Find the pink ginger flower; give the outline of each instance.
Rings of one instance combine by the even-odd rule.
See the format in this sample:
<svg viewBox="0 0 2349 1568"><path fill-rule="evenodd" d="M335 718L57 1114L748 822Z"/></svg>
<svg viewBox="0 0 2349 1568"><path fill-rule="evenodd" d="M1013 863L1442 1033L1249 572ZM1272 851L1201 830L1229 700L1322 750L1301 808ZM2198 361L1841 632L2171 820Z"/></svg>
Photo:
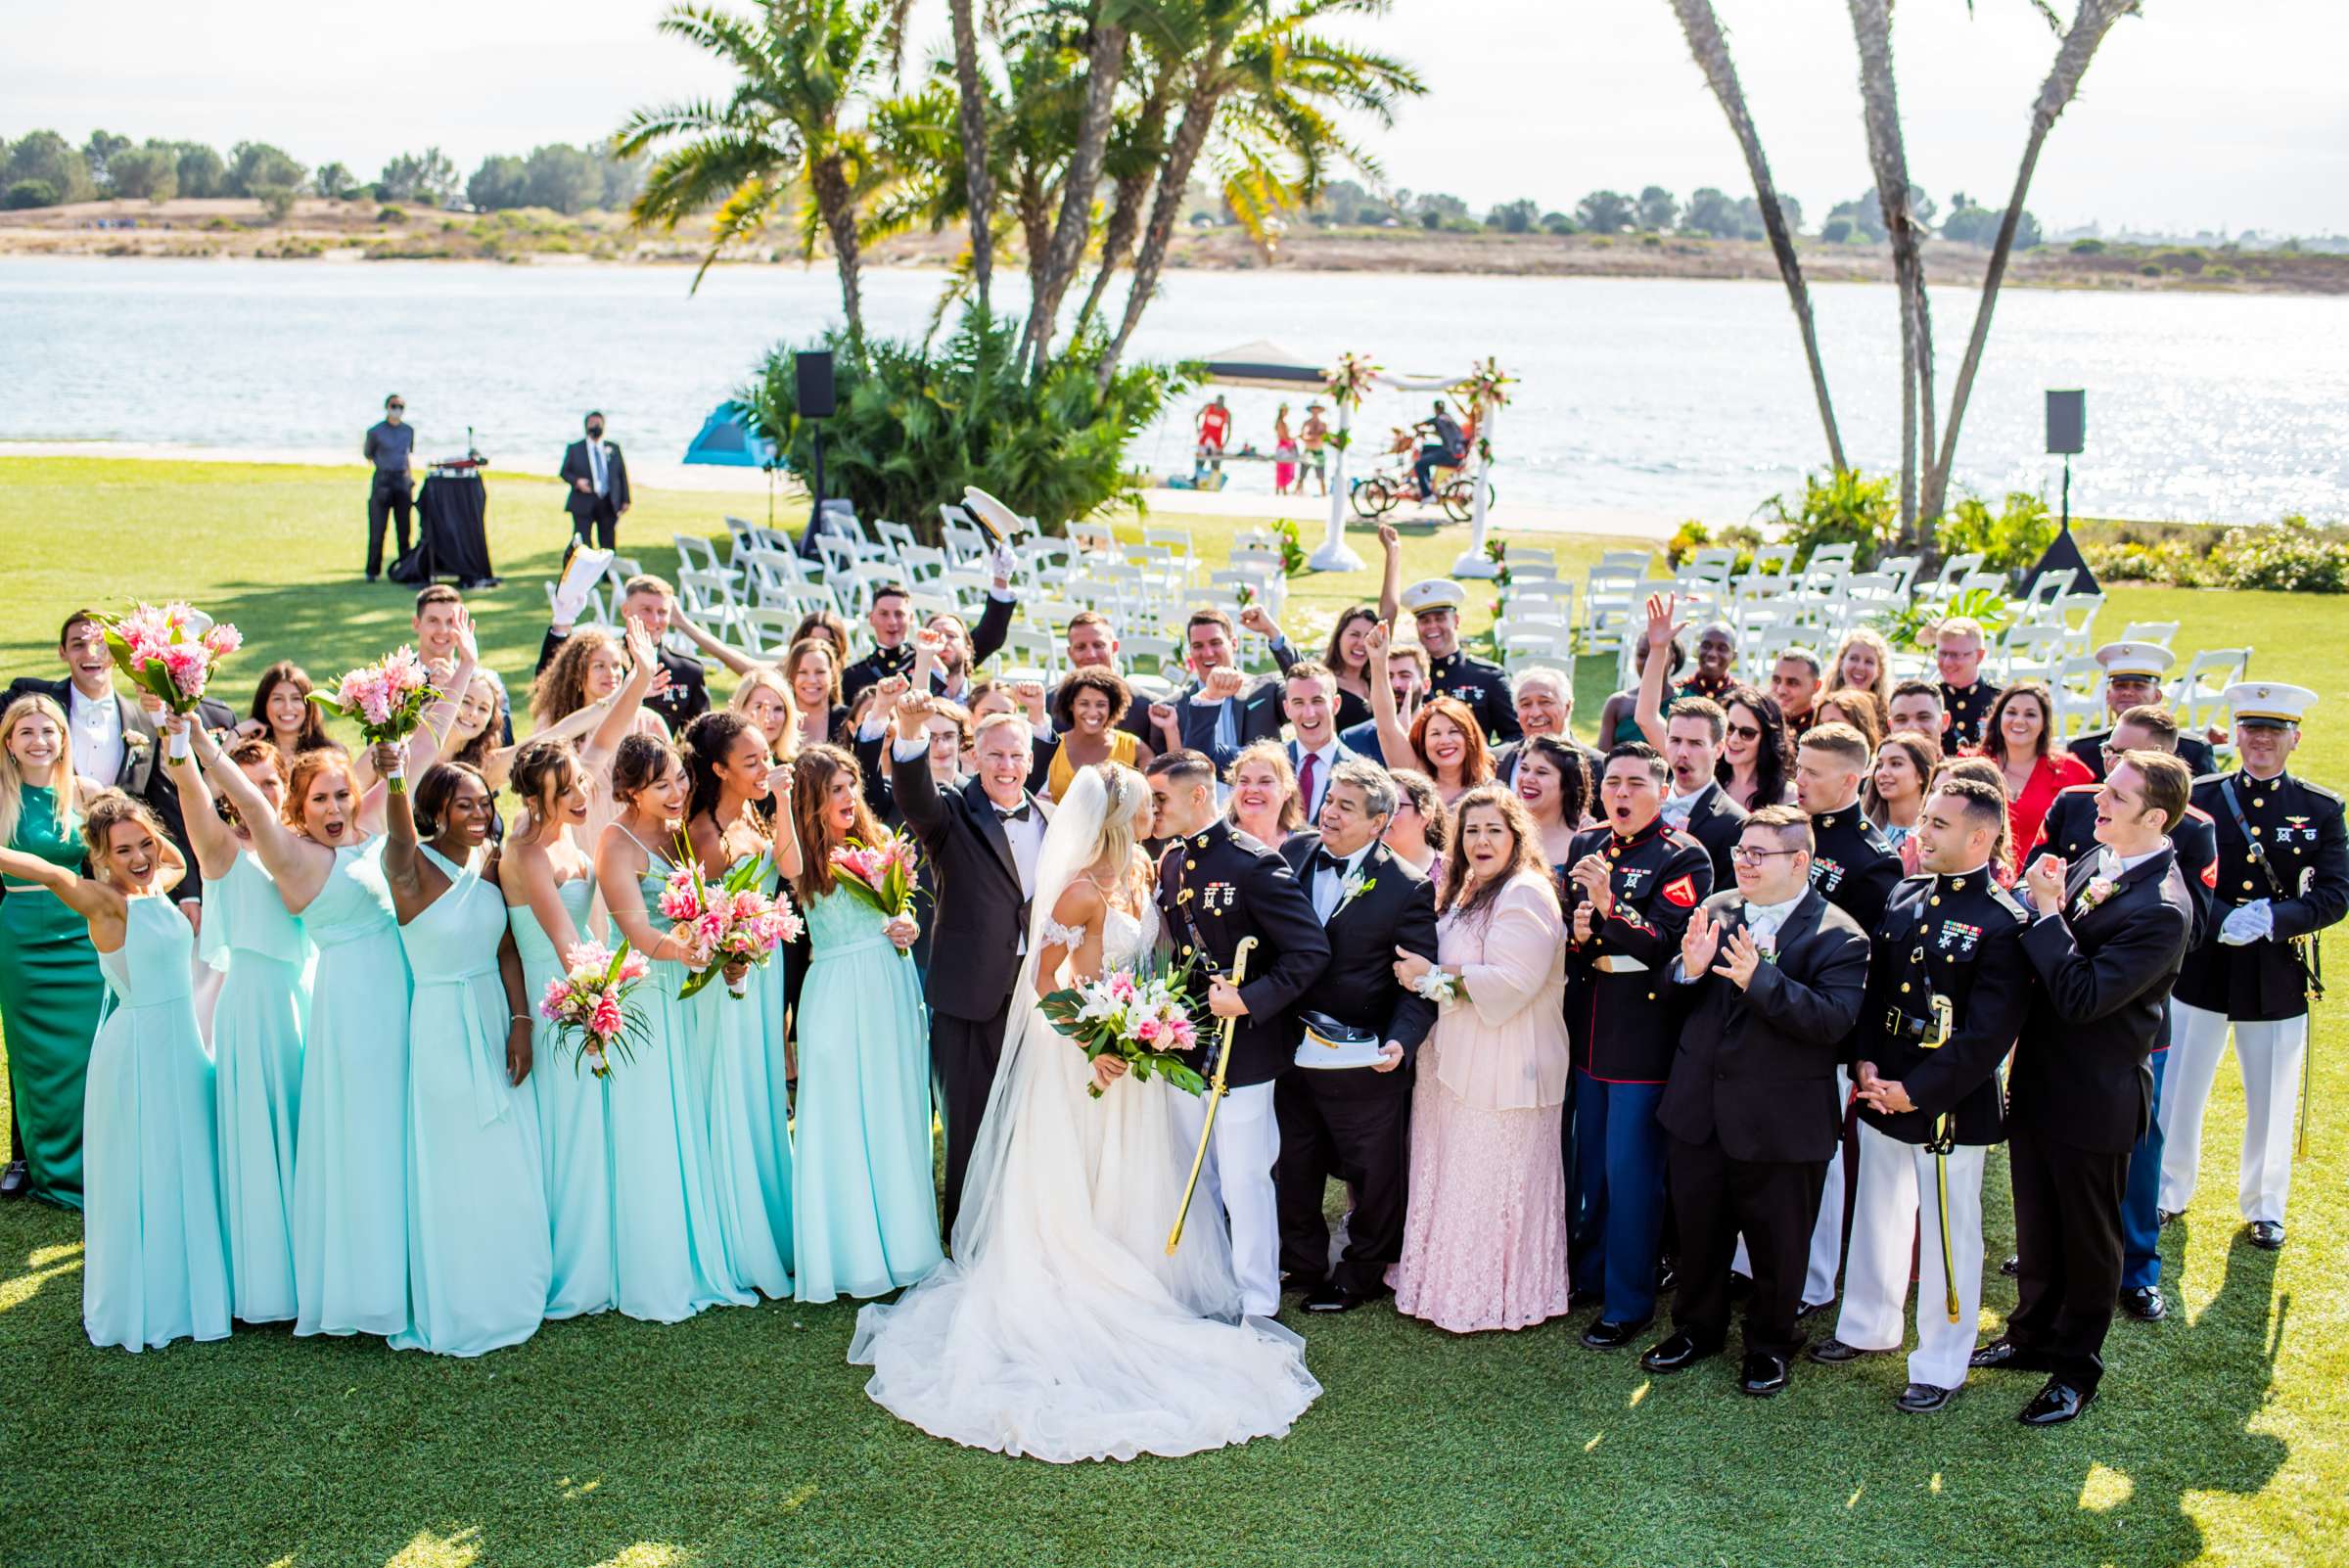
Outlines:
<svg viewBox="0 0 2349 1568"><path fill-rule="evenodd" d="M623 1018L619 999L609 991L599 993L588 1020L588 1030L599 1038L609 1038L619 1036L623 1026Z"/></svg>
<svg viewBox="0 0 2349 1568"><path fill-rule="evenodd" d="M665 918L679 922L692 921L704 912L700 895L689 870L676 872L667 882L660 897L660 911Z"/></svg>
<svg viewBox="0 0 2349 1568"><path fill-rule="evenodd" d="M551 1022L561 1022L565 1015L570 998L570 982L566 979L559 979L549 982L543 992L539 1008L541 1015Z"/></svg>
<svg viewBox="0 0 2349 1568"><path fill-rule="evenodd" d="M573 976L591 976L599 981L611 963L612 953L603 944L591 940L573 945L567 957L568 969Z"/></svg>
<svg viewBox="0 0 2349 1568"><path fill-rule="evenodd" d="M618 976L619 983L624 987L642 981L650 972L650 962L641 952L631 949L622 961Z"/></svg>
<svg viewBox="0 0 2349 1568"><path fill-rule="evenodd" d="M174 643L163 649L161 662L174 686L186 696L200 696L204 690L208 673L209 659L203 645L194 643Z"/></svg>
<svg viewBox="0 0 2349 1568"><path fill-rule="evenodd" d="M202 640L204 645L216 660L235 653L241 649L244 640L241 631L235 625L227 623L216 623L204 633Z"/></svg>

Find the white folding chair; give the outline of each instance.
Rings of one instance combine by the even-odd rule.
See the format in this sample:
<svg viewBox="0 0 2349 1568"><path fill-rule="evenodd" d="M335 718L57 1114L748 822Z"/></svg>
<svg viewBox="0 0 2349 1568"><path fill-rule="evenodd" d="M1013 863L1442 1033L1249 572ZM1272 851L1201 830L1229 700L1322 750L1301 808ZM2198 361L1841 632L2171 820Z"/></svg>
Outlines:
<svg viewBox="0 0 2349 1568"><path fill-rule="evenodd" d="M1182 655L1179 644L1173 638L1143 634L1121 636L1120 643L1121 656L1129 671L1152 673L1161 673L1170 667L1180 669Z"/></svg>
<svg viewBox="0 0 2349 1568"><path fill-rule="evenodd" d="M2172 645L2179 631L2181 623L2129 622L2119 640L2123 641L2154 643L2166 649Z"/></svg>
<svg viewBox="0 0 2349 1568"><path fill-rule="evenodd" d="M1956 596L1958 580L1982 568L1986 558L1982 553L1972 552L1946 557L1934 581L1919 596L1929 603L1939 603Z"/></svg>
<svg viewBox="0 0 2349 1568"><path fill-rule="evenodd" d="M680 575L692 571L701 571L723 576L727 570L720 562L714 542L707 536L673 532L672 540L678 556Z"/></svg>
<svg viewBox="0 0 2349 1568"><path fill-rule="evenodd" d="M2196 733L2215 724L2233 721L2223 694L2228 686L2244 679L2253 647L2200 650L2193 656L2185 672L2169 687L2169 704L2183 731Z"/></svg>

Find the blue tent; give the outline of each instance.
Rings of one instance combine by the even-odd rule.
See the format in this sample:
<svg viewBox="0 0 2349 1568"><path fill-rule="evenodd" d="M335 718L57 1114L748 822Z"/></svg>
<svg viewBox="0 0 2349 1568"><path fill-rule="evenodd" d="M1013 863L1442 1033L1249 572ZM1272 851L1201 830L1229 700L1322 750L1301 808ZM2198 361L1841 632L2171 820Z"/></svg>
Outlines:
<svg viewBox="0 0 2349 1568"><path fill-rule="evenodd" d="M718 405L707 418L701 431L690 440L682 461L686 464L748 467L774 470L778 458L772 443L752 427L750 410L731 400Z"/></svg>

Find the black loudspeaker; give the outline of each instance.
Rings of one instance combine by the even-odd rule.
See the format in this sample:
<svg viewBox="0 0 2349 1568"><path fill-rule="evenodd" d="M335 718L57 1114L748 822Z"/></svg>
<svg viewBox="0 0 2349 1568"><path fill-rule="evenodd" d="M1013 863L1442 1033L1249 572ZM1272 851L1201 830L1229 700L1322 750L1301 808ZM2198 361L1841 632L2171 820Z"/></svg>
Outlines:
<svg viewBox="0 0 2349 1568"><path fill-rule="evenodd" d="M802 418L829 418L836 412L833 354L829 351L795 352L795 398L798 416Z"/></svg>
<svg viewBox="0 0 2349 1568"><path fill-rule="evenodd" d="M2046 392L2046 414L2047 451L2050 454L2076 455L2084 451L2085 425L2084 391L2062 391Z"/></svg>

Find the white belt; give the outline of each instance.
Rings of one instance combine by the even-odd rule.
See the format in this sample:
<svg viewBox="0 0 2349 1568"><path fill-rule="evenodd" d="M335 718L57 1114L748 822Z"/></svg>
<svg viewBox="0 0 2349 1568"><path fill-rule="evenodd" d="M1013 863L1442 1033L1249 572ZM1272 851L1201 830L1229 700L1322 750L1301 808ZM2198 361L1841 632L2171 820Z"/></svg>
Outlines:
<svg viewBox="0 0 2349 1568"><path fill-rule="evenodd" d="M1603 974L1623 974L1648 971L1650 966L1643 961L1625 955L1602 955L1593 961L1593 968Z"/></svg>

